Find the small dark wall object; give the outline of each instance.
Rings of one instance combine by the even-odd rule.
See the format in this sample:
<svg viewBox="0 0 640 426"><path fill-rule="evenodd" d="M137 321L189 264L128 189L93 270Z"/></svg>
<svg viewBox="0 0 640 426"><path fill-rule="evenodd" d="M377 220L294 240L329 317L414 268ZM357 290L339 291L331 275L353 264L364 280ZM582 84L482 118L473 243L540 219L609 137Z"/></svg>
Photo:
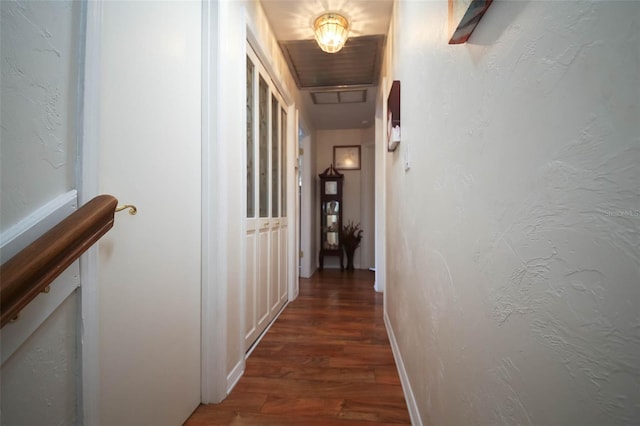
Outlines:
<svg viewBox="0 0 640 426"><path fill-rule="evenodd" d="M392 84L388 98L387 107L387 127L388 149L389 152L394 151L401 140L400 121L400 81L394 80Z"/></svg>

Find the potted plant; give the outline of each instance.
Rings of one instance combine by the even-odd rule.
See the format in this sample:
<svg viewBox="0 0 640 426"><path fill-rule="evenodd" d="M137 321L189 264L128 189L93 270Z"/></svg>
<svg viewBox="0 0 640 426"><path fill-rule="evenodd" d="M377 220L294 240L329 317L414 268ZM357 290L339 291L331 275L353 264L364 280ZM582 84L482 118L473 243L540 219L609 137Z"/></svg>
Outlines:
<svg viewBox="0 0 640 426"><path fill-rule="evenodd" d="M354 266L353 261L355 250L359 247L362 237L363 230L360 228L360 224L354 224L351 220L347 224L342 227L342 231L341 235L343 248L345 252L347 259L347 270L354 270Z"/></svg>

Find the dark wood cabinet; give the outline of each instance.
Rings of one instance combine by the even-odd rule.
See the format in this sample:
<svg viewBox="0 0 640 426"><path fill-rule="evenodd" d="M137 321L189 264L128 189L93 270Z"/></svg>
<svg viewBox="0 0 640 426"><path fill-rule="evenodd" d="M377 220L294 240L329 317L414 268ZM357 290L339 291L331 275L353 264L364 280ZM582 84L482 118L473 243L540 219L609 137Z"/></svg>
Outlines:
<svg viewBox="0 0 640 426"><path fill-rule="evenodd" d="M320 242L319 263L320 269L324 269L324 256L339 256L341 269L344 269L343 260L343 250L341 238L343 203L342 199L343 189L343 181L344 175L336 171L332 165L319 175L320 179L320 207L321 211L320 230Z"/></svg>

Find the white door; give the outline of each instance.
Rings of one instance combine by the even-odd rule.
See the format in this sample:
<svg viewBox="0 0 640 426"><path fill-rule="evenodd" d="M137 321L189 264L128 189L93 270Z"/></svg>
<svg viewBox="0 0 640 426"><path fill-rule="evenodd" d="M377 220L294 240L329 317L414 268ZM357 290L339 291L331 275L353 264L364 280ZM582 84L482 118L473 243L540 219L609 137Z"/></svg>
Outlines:
<svg viewBox="0 0 640 426"><path fill-rule="evenodd" d="M284 149L286 141L286 116L283 102L266 71L249 45L247 45L247 106L246 110L247 130L247 199L246 236L247 280L246 285L245 346L248 350L281 309L287 299L287 274L286 267L287 227L286 217L285 176L286 158Z"/></svg>
<svg viewBox="0 0 640 426"><path fill-rule="evenodd" d="M200 403L201 207L201 5L197 2L103 2L102 37L99 160L99 192L114 194L120 201L138 205L138 214L133 217L119 214L116 226L99 242L99 418L101 425L180 425Z"/></svg>

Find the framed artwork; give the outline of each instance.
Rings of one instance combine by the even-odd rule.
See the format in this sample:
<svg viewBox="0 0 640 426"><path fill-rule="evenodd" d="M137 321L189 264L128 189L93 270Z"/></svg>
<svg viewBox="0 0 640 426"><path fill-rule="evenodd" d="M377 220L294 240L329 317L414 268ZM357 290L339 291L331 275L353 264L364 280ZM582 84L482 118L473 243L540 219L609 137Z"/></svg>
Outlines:
<svg viewBox="0 0 640 426"><path fill-rule="evenodd" d="M360 170L360 145L354 145L350 146L333 146L333 162L335 166L335 169L342 170Z"/></svg>
<svg viewBox="0 0 640 426"><path fill-rule="evenodd" d="M466 42L492 2L492 0L448 0L448 13L449 27L452 34L449 44L461 44Z"/></svg>
<svg viewBox="0 0 640 426"><path fill-rule="evenodd" d="M400 119L400 81L394 80L392 84L387 102L387 129L388 151L394 151L400 141L401 136Z"/></svg>

